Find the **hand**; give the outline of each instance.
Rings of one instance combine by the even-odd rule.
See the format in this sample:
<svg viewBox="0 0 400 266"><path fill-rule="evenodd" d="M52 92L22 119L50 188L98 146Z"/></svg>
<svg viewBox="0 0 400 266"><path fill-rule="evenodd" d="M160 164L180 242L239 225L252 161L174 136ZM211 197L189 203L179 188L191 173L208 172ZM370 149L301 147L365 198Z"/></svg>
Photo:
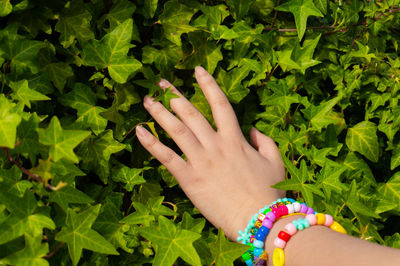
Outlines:
<svg viewBox="0 0 400 266"><path fill-rule="evenodd" d="M284 179L285 172L279 151L273 140L253 128L250 133L250 137L253 147L246 140L242 133L233 109L225 95L219 87L213 77L201 67L196 67L195 74L198 83L211 107L214 120L218 129L217 133L198 110L175 88L167 80L161 80L160 87L164 89L171 87L171 91L179 96L170 100L170 105L174 113L178 115L180 120L171 113L159 102L154 101L146 96L144 100L144 106L165 131L169 134L186 156L187 162L173 151L162 143L143 127L137 127L136 131L138 138L142 145L174 175L185 193L192 202L207 219L216 227L221 227L228 237L235 240L238 235L238 230L243 230L252 216L261 208L279 198L284 196L285 192L269 187Z"/></svg>

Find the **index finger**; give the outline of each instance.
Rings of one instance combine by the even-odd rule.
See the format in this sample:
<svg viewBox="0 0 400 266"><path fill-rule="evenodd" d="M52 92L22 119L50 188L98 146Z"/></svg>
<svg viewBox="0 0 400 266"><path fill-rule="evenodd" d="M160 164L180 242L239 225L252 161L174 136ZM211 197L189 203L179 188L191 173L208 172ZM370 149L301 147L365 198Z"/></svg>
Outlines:
<svg viewBox="0 0 400 266"><path fill-rule="evenodd" d="M200 66L195 67L195 73L196 79L206 98L211 108L214 120L218 129L221 134L226 135L243 136L235 113L229 101L224 93L220 88L213 77L203 68Z"/></svg>

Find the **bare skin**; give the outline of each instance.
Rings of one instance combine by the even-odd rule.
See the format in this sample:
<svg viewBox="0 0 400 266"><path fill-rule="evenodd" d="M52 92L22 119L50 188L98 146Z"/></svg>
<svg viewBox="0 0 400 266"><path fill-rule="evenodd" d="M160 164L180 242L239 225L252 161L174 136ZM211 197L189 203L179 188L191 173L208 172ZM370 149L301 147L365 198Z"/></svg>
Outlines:
<svg viewBox="0 0 400 266"><path fill-rule="evenodd" d="M278 148L273 140L253 128L250 133L251 146L246 140L242 133L233 109L225 95L212 76L201 67L196 67L195 74L198 83L211 107L217 130L216 132L198 110L168 81L162 80L159 85L164 89L170 87L173 92L181 97L170 100L171 108L178 118L166 109L161 103L145 97L144 106L147 110L172 138L186 156L186 161L162 143L143 127L137 126L136 133L141 144L175 176L186 195L205 217L216 227L220 227L230 239L236 240L238 230L245 228L251 216L261 208L279 198L284 197L285 192L269 187L285 178L285 171ZM373 257L367 260L363 259L366 255L356 256L353 254L375 254L376 261L388 265L400 265L400 251L383 247L355 238L340 234L319 226L315 226L293 237L285 250L287 261L286 265L326 265L319 261L332 262L328 265L375 265ZM266 241L266 248L269 255L273 252L272 241L284 225L295 217L288 217L277 222ZM304 252L297 252L299 246ZM352 264L345 263L353 260Z"/></svg>

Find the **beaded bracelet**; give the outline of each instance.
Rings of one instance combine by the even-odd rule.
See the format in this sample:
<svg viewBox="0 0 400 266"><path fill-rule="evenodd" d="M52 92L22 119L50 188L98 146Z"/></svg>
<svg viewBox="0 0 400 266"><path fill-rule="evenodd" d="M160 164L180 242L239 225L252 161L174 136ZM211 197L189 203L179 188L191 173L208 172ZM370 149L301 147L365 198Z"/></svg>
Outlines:
<svg viewBox="0 0 400 266"><path fill-rule="evenodd" d="M250 221L245 230L246 235L242 235L243 231L239 231L239 234L241 234L242 238L238 237L238 240L250 246L250 249L242 255L242 256L247 266L256 265L263 265L264 261L268 258L266 253L264 250L264 243L265 239L273 225L274 222L280 218L290 216L296 213L301 214L315 213L313 209L309 207L304 203L301 204L292 199L284 198L276 201L260 210L261 214L255 214ZM247 240L247 235L251 236ZM254 222L254 226L250 224Z"/></svg>
<svg viewBox="0 0 400 266"><path fill-rule="evenodd" d="M330 228L335 231L346 234L346 230L338 223L334 221L331 215L320 213L315 214L307 214L305 218L301 218L293 221L289 223L284 227L286 231L280 231L277 237L274 241L275 248L273 252L273 266L284 266L285 260L284 249L287 243L290 239L297 231L301 231L311 226L318 225L323 225Z"/></svg>

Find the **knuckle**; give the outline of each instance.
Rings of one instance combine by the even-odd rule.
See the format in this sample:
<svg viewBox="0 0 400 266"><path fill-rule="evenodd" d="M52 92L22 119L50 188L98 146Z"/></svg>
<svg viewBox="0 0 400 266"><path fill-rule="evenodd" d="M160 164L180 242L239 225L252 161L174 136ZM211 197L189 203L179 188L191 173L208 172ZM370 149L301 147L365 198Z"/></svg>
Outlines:
<svg viewBox="0 0 400 266"><path fill-rule="evenodd" d="M166 152L163 156L163 158L161 158L160 162L165 165L169 164L174 160L175 156L173 152L170 151Z"/></svg>
<svg viewBox="0 0 400 266"><path fill-rule="evenodd" d="M196 109L188 107L189 108L185 108L183 111L183 115L187 117L197 117L199 113L198 112Z"/></svg>
<svg viewBox="0 0 400 266"><path fill-rule="evenodd" d="M157 102L158 103L154 103L150 106L150 110L153 115L157 115L161 114L164 110L163 106L159 103Z"/></svg>
<svg viewBox="0 0 400 266"><path fill-rule="evenodd" d="M227 98L220 96L218 97L214 100L214 101L217 106L225 108L230 106L230 104Z"/></svg>
<svg viewBox="0 0 400 266"><path fill-rule="evenodd" d="M158 141L153 135L152 139L151 137L148 143L147 142L147 147L150 148L154 147L157 143Z"/></svg>
<svg viewBox="0 0 400 266"><path fill-rule="evenodd" d="M186 134L187 133L187 129L186 126L183 125L183 124L179 124L181 125L177 125L173 130L173 133L178 136L181 136Z"/></svg>

